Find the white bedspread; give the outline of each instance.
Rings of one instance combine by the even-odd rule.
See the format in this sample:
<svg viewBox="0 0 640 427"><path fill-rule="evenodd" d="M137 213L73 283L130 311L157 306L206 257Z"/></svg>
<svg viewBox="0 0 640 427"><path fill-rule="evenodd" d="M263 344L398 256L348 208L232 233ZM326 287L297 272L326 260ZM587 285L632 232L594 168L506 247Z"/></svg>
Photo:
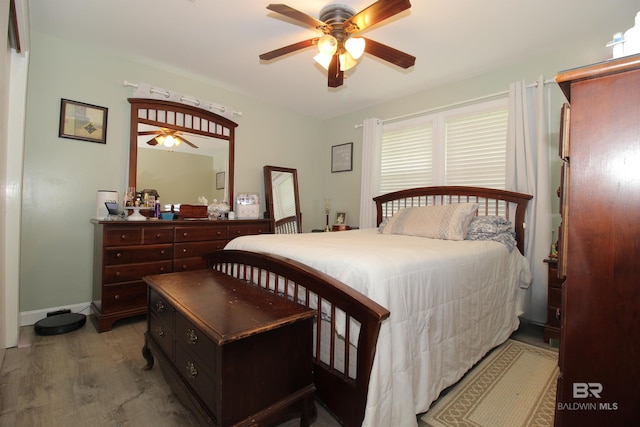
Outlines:
<svg viewBox="0 0 640 427"><path fill-rule="evenodd" d="M449 241L399 235L380 235L375 228L343 232L246 236L234 239L224 248L274 253L300 261L342 281L390 310L390 317L382 324L370 381L364 426L417 426L416 415L426 411L442 390L453 384L488 351L508 338L518 325L516 310L516 293L520 284L528 284L530 273L526 259L516 250L509 252L504 245L491 241Z"/></svg>

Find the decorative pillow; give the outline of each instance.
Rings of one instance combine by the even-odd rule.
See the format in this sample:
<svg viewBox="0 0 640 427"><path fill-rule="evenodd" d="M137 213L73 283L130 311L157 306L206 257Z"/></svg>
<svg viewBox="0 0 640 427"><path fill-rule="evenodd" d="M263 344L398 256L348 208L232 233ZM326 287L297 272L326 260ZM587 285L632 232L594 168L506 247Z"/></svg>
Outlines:
<svg viewBox="0 0 640 427"><path fill-rule="evenodd" d="M382 234L399 234L448 240L464 240L467 235L469 225L476 213L478 208L478 204L470 203L463 203L459 204L403 208L395 213L382 229Z"/></svg>
<svg viewBox="0 0 640 427"><path fill-rule="evenodd" d="M469 226L466 240L491 240L499 242L507 246L510 252L517 246L515 238L515 234L512 223L508 220L502 217L496 216L478 216L473 218Z"/></svg>

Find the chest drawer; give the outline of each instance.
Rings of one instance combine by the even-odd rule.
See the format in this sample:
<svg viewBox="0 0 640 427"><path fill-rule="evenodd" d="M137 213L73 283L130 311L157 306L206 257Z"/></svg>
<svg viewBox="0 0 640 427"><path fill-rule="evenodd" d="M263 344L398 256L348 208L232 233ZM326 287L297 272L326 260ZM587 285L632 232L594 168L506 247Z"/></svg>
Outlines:
<svg viewBox="0 0 640 427"><path fill-rule="evenodd" d="M173 260L165 260L165 261L131 264L124 264L104 267L104 284L141 280L145 276L155 274L159 274L171 272L173 271Z"/></svg>
<svg viewBox="0 0 640 427"><path fill-rule="evenodd" d="M109 229L105 231L104 242L105 247L106 246L140 245L142 243L143 228L134 229L130 228L115 229Z"/></svg>
<svg viewBox="0 0 640 427"><path fill-rule="evenodd" d="M218 226L196 227L176 227L175 232L175 242L193 242L215 240L223 240L228 238L227 227L223 225Z"/></svg>
<svg viewBox="0 0 640 427"><path fill-rule="evenodd" d="M167 245L131 246L108 248L105 251L105 257L104 262L106 266L113 265L136 263L155 261L168 260L173 259L173 246L169 244Z"/></svg>
<svg viewBox="0 0 640 427"><path fill-rule="evenodd" d="M215 403L218 399L215 380L207 372L201 362L193 358L191 354L186 351L178 342L175 346L175 367L179 374L194 391L196 396L200 396L204 404L209 410L214 419L217 420L218 416L215 406Z"/></svg>
<svg viewBox="0 0 640 427"><path fill-rule="evenodd" d="M206 365L208 370L210 370L210 375L215 375L215 371L217 352L218 348L213 341L181 314L177 312L176 319L175 335L178 345L183 347L202 365Z"/></svg>
<svg viewBox="0 0 640 427"><path fill-rule="evenodd" d="M172 332L174 328L174 322L173 324L175 310L167 301L156 292L152 289L150 289L149 294L149 311L155 315L159 320L159 321L168 326Z"/></svg>

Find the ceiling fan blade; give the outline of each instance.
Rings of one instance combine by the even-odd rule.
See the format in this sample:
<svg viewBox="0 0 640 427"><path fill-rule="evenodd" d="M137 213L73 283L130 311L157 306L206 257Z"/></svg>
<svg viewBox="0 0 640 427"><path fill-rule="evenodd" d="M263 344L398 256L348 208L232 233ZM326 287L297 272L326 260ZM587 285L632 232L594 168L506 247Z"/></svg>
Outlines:
<svg viewBox="0 0 640 427"><path fill-rule="evenodd" d="M182 136L174 135L175 138L179 140L181 140L190 146L197 149L199 147L189 141L183 137Z"/></svg>
<svg viewBox="0 0 640 427"><path fill-rule="evenodd" d="M383 44L367 38L365 38L366 43L365 46L365 52L405 69L409 68L415 64L416 57L403 52Z"/></svg>
<svg viewBox="0 0 640 427"><path fill-rule="evenodd" d="M295 43L275 50L259 55L260 60L271 60L289 53L306 48L317 45L319 37L310 39Z"/></svg>
<svg viewBox="0 0 640 427"><path fill-rule="evenodd" d="M326 32L330 31L332 27L329 25L321 21L295 9L283 4L268 4L267 9L283 15L300 22L319 30Z"/></svg>
<svg viewBox="0 0 640 427"><path fill-rule="evenodd" d="M353 33L363 30L395 15L405 10L409 9L411 5L409 0L379 0L353 16L344 22L343 25L346 33Z"/></svg>
<svg viewBox="0 0 640 427"><path fill-rule="evenodd" d="M156 146L158 144L158 140L157 142L156 137L155 137L145 143L149 144L148 145L152 146Z"/></svg>
<svg viewBox="0 0 640 427"><path fill-rule="evenodd" d="M328 87L333 87L333 88L341 86L343 84L344 76L344 72L340 69L339 54L335 54L332 58L331 62L328 69Z"/></svg>
<svg viewBox="0 0 640 427"><path fill-rule="evenodd" d="M157 135L162 133L162 131L156 130L151 130L147 131L140 131L139 130L138 135Z"/></svg>

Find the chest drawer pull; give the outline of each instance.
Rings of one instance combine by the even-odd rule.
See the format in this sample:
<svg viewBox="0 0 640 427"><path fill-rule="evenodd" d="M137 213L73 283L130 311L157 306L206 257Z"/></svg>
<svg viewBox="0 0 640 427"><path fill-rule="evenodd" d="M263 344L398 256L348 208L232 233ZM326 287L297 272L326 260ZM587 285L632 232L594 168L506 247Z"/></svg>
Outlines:
<svg viewBox="0 0 640 427"><path fill-rule="evenodd" d="M187 337L187 342L188 340L189 344L195 345L198 341L198 337L195 332L194 330L189 328L186 333Z"/></svg>
<svg viewBox="0 0 640 427"><path fill-rule="evenodd" d="M158 300L155 305L155 308L156 312L160 313L163 312L164 308L165 308L163 302L159 300Z"/></svg>
<svg viewBox="0 0 640 427"><path fill-rule="evenodd" d="M189 377L192 378L192 379L197 377L198 373L197 369L196 369L194 364L191 362L187 362L186 370Z"/></svg>
<svg viewBox="0 0 640 427"><path fill-rule="evenodd" d="M555 314L556 320L560 321L561 319L561 309L559 308L557 308L555 312Z"/></svg>
<svg viewBox="0 0 640 427"><path fill-rule="evenodd" d="M183 237L187 237L188 235L188 233L187 232L183 232Z"/></svg>
<svg viewBox="0 0 640 427"><path fill-rule="evenodd" d="M155 331L158 337L164 337L164 332L161 327L162 326L157 326L159 327L156 327Z"/></svg>

